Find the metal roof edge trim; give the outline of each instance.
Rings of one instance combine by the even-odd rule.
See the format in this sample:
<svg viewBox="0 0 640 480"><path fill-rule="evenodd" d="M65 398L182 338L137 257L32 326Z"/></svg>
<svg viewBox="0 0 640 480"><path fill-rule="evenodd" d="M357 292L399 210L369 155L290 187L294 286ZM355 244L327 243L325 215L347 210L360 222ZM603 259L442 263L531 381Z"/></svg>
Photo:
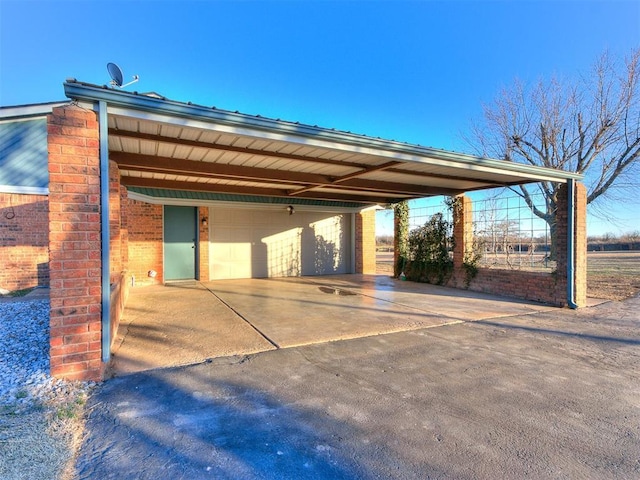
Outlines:
<svg viewBox="0 0 640 480"><path fill-rule="evenodd" d="M49 195L49 191L48 187L34 187L26 186L4 185L0 185L0 193L16 194L37 195Z"/></svg>
<svg viewBox="0 0 640 480"><path fill-rule="evenodd" d="M69 103L69 101L60 101L56 102L52 102L35 104L12 106L4 106L0 107L0 120L10 120L31 119L35 117L44 117L50 113L51 113L52 109Z"/></svg>
<svg viewBox="0 0 640 480"><path fill-rule="evenodd" d="M542 181L555 181L562 182L570 179L582 180L584 175L545 167L529 165L459 153L390 140L371 137L319 127L239 113L171 100L146 96L135 93L113 90L106 86L102 87L84 83L68 81L64 83L65 95L71 99L80 100L104 101L108 103L149 111L163 113L196 119L205 119L209 121L239 127L248 127L265 131L291 134L309 138L319 138L358 147L365 147L408 155L433 158L468 165L482 165L486 167L534 177Z"/></svg>

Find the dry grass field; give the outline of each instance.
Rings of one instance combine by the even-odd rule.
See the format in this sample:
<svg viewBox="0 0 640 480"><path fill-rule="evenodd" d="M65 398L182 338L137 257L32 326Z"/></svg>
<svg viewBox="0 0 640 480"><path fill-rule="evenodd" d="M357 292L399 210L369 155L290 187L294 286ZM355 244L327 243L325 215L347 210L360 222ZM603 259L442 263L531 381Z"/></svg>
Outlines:
<svg viewBox="0 0 640 480"><path fill-rule="evenodd" d="M587 269L588 297L601 298L612 300L622 300L637 295L640 291L640 252L634 251L630 252L589 252L587 256Z"/></svg>
<svg viewBox="0 0 640 480"><path fill-rule="evenodd" d="M588 266L587 270L588 292L589 297L611 300L622 300L640 294L640 252L636 251L626 252L618 251L616 252L589 252L587 258ZM393 275L393 253L379 252L377 262L377 273Z"/></svg>

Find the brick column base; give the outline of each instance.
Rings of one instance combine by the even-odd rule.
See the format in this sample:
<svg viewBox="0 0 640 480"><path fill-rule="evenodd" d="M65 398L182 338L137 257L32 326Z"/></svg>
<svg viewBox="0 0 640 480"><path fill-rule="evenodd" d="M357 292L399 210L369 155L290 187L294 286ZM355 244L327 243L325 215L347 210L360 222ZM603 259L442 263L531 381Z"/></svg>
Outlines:
<svg viewBox="0 0 640 480"><path fill-rule="evenodd" d="M567 282L574 281L575 301L577 306L585 306L587 295L587 268L586 219L587 201L586 188L583 184L576 182L575 186L574 207L574 235L573 239L574 245L574 269L573 278L567 278L568 250L568 187L565 183L559 187L557 197L556 232L557 241L556 245L558 289L557 295L567 299Z"/></svg>
<svg viewBox="0 0 640 480"><path fill-rule="evenodd" d="M101 248L99 130L96 112L70 105L54 108L48 119L49 189L50 307L50 369L53 376L69 379L88 380L102 380L103 374L101 339Z"/></svg>
<svg viewBox="0 0 640 480"><path fill-rule="evenodd" d="M375 233L375 210L371 209L356 214L355 229L355 273L366 274L376 274L376 256Z"/></svg>

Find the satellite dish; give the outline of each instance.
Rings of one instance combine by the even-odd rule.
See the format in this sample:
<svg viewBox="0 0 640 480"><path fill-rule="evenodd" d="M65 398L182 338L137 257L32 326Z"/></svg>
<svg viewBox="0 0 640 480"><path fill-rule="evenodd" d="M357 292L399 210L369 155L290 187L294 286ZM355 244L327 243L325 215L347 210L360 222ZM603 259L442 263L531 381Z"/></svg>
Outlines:
<svg viewBox="0 0 640 480"><path fill-rule="evenodd" d="M132 81L128 83L123 85L123 75L122 71L119 66L114 63L107 63L107 69L112 80L111 79L110 85L114 87L123 88L136 82L139 80L139 75L134 75Z"/></svg>
<svg viewBox="0 0 640 480"><path fill-rule="evenodd" d="M114 86L121 87L123 83L123 74L120 68L114 63L107 63L107 69L112 79L111 84Z"/></svg>

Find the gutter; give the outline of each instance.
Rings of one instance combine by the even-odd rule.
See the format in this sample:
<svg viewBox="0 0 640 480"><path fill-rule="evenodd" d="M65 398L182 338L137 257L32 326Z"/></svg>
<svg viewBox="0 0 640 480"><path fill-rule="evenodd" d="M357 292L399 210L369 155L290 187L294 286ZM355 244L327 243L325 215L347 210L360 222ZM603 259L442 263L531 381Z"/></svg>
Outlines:
<svg viewBox="0 0 640 480"><path fill-rule="evenodd" d="M575 180L571 179L567 181L568 193L567 191L568 199L567 246L567 303L570 308L577 310L578 306L575 302Z"/></svg>
<svg viewBox="0 0 640 480"><path fill-rule="evenodd" d="M111 334L110 309L111 294L110 275L110 235L109 212L109 158L107 104L102 100L97 103L99 120L100 158L101 236L101 299L102 361L106 363L110 360Z"/></svg>

